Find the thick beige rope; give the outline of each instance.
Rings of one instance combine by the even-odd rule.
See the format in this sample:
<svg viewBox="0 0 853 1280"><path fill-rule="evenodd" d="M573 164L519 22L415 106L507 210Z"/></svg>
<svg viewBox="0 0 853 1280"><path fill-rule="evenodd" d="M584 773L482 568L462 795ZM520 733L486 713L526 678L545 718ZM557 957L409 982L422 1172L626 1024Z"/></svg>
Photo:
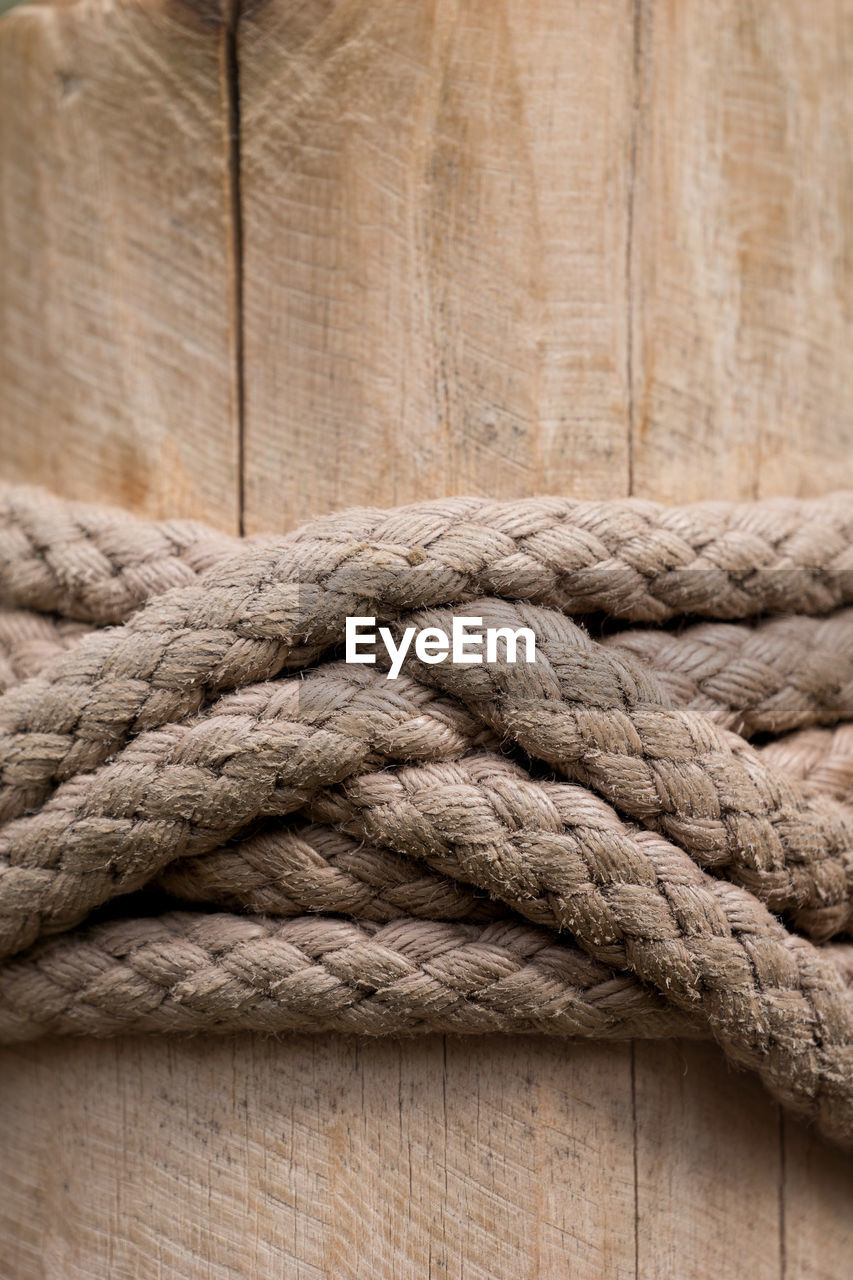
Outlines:
<svg viewBox="0 0 853 1280"><path fill-rule="evenodd" d="M167 868L159 882L174 895L187 901L214 902L226 907L293 916L308 910L343 912L367 919L387 920L402 911L434 918L463 918L472 908L470 897L453 882L434 874L415 886L407 868L386 851L355 849L343 833L308 827L304 833L275 831ZM718 720L757 704L763 693L766 703L796 707L807 705L802 691L815 687L814 649L824 650L822 669L835 673L844 657L849 611L826 619L790 618L769 621L756 628L703 624L680 633L636 631L616 637L619 646L647 659L675 703L692 705L704 698L708 713ZM842 725L834 730L813 730L792 734L761 749L762 759L841 799L853 799L853 728ZM11 685L38 671L87 632L86 625L24 610L0 611L0 675ZM787 645L771 643L772 660L757 669L758 656L744 660L744 650L751 637L787 634L793 623L791 652L803 659L799 665L789 660ZM813 642L817 628L837 643L798 644L799 624L804 624L806 638ZM737 663L737 674L731 677L720 659L731 650ZM283 887L298 881L302 894L294 899ZM830 690L841 683L821 689L822 705L827 705ZM353 876L342 866L351 860L357 874ZM385 902L384 886L397 886ZM810 681L802 680L802 668L809 667ZM712 677L711 695L701 692Z"/></svg>
<svg viewBox="0 0 853 1280"><path fill-rule="evenodd" d="M653 671L674 704L700 711L716 722L747 736L761 732L780 732L834 722L853 716L853 608L819 618L792 616L768 619L756 624L698 624L674 631L645 628L621 632L604 640L605 644L630 653ZM91 632L88 625L27 610L0 610L0 692L44 670L51 662Z"/></svg>
<svg viewBox="0 0 853 1280"><path fill-rule="evenodd" d="M220 560L239 551L240 542L195 521L150 522L139 520L116 508L63 501L40 489L0 484L0 594L9 606L60 614L67 618L100 624L124 622L146 600L172 588L187 585Z"/></svg>
<svg viewBox="0 0 853 1280"><path fill-rule="evenodd" d="M591 953L614 967L633 970L684 1009L702 1008L718 1040L733 1060L757 1068L777 1097L820 1118L810 1103L828 1090L834 1101L826 1103L836 1122L851 1108L845 1124L853 1121L853 1083L849 1069L853 1040L853 1012L831 963L804 942L793 952L786 930L749 894L702 872L684 853L654 833L631 830L603 801L572 785L537 783L493 753L470 759L362 777L315 801L313 810L321 819L352 824L359 833L421 858L454 877L482 886L534 921L565 928Z"/></svg>
<svg viewBox="0 0 853 1280"><path fill-rule="evenodd" d="M92 636L52 665L48 673L8 693L0 706L0 761L12 763L0 773L0 817L8 818L39 802L53 783L80 770L94 768L120 746L128 734L190 716L213 692L276 675L288 661L296 665L342 637L345 617L370 611L387 619L409 609L451 603L484 593L538 601L576 612L605 611L638 620L659 620L682 611L727 618L792 608L809 614L853 602L853 506L849 495L839 494L818 502L780 501L746 505L708 504L679 509L632 501L600 505L545 498L510 504L459 498L387 512L352 512L319 521L287 539L246 548L191 584L150 600L121 630ZM8 604L25 604L13 573L20 547L15 540L6 570ZM17 538L26 534L11 514L8 527Z"/></svg>
<svg viewBox="0 0 853 1280"><path fill-rule="evenodd" d="M0 955L30 944L41 932L70 928L95 906L140 885L173 859L214 849L254 819L295 812L322 787L383 762L457 757L482 740L477 720L451 701L410 680L388 681L370 667L327 665L308 677L248 687L223 698L193 720L142 734L105 766L67 782L36 812L0 827ZM695 714L673 711L655 702L657 684L592 642L558 614L527 608L482 615L535 624L540 633L540 657L533 666L429 667L424 674L443 683L501 732L511 733L525 748L592 785L627 812L656 824L706 865L726 868L776 906L809 907L801 913L816 934L827 936L845 926L850 913L851 815L822 796L802 795L794 781L766 770L751 749ZM572 645L586 662L572 662ZM428 619L448 621L436 611Z"/></svg>
<svg viewBox="0 0 853 1280"><path fill-rule="evenodd" d="M333 1030L380 1035L436 1031L536 1033L601 1038L708 1035L699 1022L681 1015L629 976L618 975L547 932L506 920L487 925L443 923L400 918L382 926L317 917L281 922L221 915L170 913L157 919L110 922L42 944L28 957L0 969L0 1043L27 1040L46 1034L107 1035L141 1031L172 1032L253 1030L269 1032Z"/></svg>
<svg viewBox="0 0 853 1280"><path fill-rule="evenodd" d="M702 623L679 632L636 630L622 633L603 642L629 652L649 665L674 705L699 710L724 727L739 725L739 733L769 729L770 721L775 721L775 731L784 731L793 722L811 726L827 718L835 720L848 714L850 653L853 649L850 610L820 620L802 617L771 619L759 627ZM833 729L802 729L756 748L766 764L808 782L814 789L848 802L853 801L853 728L842 724ZM0 693L43 671L59 654L72 647L91 630L86 624L25 610L0 610ZM783 633L791 628L794 640L793 653L803 656L800 665L790 659L787 645L773 645L770 657L743 659L743 651L764 634L776 633L777 624ZM824 641L818 645L822 660L819 665L812 650L816 627ZM720 660L729 653L738 670L731 676Z"/></svg>
<svg viewBox="0 0 853 1280"><path fill-rule="evenodd" d="M351 915L363 920L386 922L407 913L426 920L494 919L500 908L458 882L376 846L363 844L332 828L301 823L294 829L272 830L222 848L205 856L185 859L167 867L158 880L162 888L189 902L208 902L261 914L296 916L312 911ZM830 783L841 775L853 780L853 738L846 727L849 748L846 757L831 750L831 743L844 738L846 729L795 735L765 749L768 754L780 748L780 759L795 768L805 763L817 786L825 774ZM57 622L34 613L0 614L0 641L25 661L44 662L53 644L71 643L82 624ZM841 758L847 758L846 776L837 767ZM825 754L831 759L822 772L818 766ZM797 739L803 739L802 748L796 749Z"/></svg>
<svg viewBox="0 0 853 1280"><path fill-rule="evenodd" d="M839 1085L840 1061L853 1039L853 1009L829 963L812 950L786 952L784 931L753 898L709 878L681 851L652 834L633 835L606 804L576 786L549 794L546 785L511 775L500 757L488 756L484 766L459 761L457 772L438 776L432 807L444 805L459 833L470 825L485 848L482 886L521 911L568 929L605 962L634 970L682 1007L702 1009L730 1057L758 1069L778 1096L828 1125L826 1107L845 1136L853 1119L853 1080ZM374 760L419 752L435 757L435 725L441 730L444 754L457 755L463 742L444 705L426 715L415 686L396 687L370 670L326 669L312 679L253 687L222 701L217 715L143 735L113 763L64 785L38 814L9 824L0 833L0 846L8 864L0 888L7 910L5 935L12 945L23 946L41 930L69 927L93 904L137 885L171 859L210 848L258 814L283 813L303 806L321 787L363 771ZM503 789L490 809L500 818L516 794L522 797L510 824L521 830L521 846L496 844L477 790L459 785L473 767L497 773ZM383 841L431 859L435 853L423 841L412 851L410 837ZM774 981L769 991L755 976L756 955ZM412 831L427 832L428 809L417 811ZM627 905L608 883L613 879L628 888ZM66 855L58 866L46 865L45 852ZM780 1029L793 1012L801 1033ZM467 863L450 874L472 879ZM803 1053L818 1038L821 1052ZM680 915L685 887L689 913ZM378 774L392 786L395 774Z"/></svg>
<svg viewBox="0 0 853 1280"><path fill-rule="evenodd" d="M108 922L40 944L28 957L0 969L0 1043L12 1043L48 1035L108 1036L143 1032L178 1033L253 1030L268 1032L335 1030L371 1035L401 1035L426 1032L544 1034L601 1039L705 1038L710 1033L700 1020L672 1008L629 975L616 973L550 933L506 918L489 925L432 923L400 917L383 926L317 917L279 923L267 919L175 912L153 919ZM848 984L853 978L853 945L827 948L833 964Z"/></svg>
<svg viewBox="0 0 853 1280"><path fill-rule="evenodd" d="M181 859L167 866L155 881L161 890L188 903L213 903L229 909L289 918L311 912L346 915L365 921L384 923L403 915L429 920L474 922L490 920L505 912L484 894L378 845L355 839L331 826L301 821L257 833L203 855Z"/></svg>
<svg viewBox="0 0 853 1280"><path fill-rule="evenodd" d="M607 503L544 498L505 503L465 497L412 505L394 510L354 509L316 520L270 546L295 544L299 562L320 574L336 573L332 591L349 582L360 596L368 544L396 552L398 569L411 567L413 551L425 553L418 579L439 575L455 591L540 601L578 613L599 611L637 621L659 622L678 615L741 618L771 612L824 613L853 599L853 502L849 493L840 492L817 500L773 499L755 503L705 502L677 508L631 498ZM143 522L116 508L63 502L42 490L0 485L0 594L8 604L99 622L123 621L146 599L187 581L246 545L189 521ZM338 572L356 561L356 575ZM306 578L306 585L324 580L319 576ZM459 595L441 597L451 604ZM418 602L402 601L403 610Z"/></svg>
<svg viewBox="0 0 853 1280"><path fill-rule="evenodd" d="M622 652L595 644L582 629L552 610L481 600L467 607L489 627L530 627L537 636L537 660L531 664L429 665L409 656L404 669L459 699L493 729L566 774L594 788L624 812L668 834L705 867L723 868L775 910L797 910L799 923L814 937L824 939L847 927L853 908L853 816L824 796L810 794L793 779L772 769L741 739L722 730L698 712L673 708L656 679ZM419 627L451 628L450 611L437 609L418 612L414 620Z"/></svg>
<svg viewBox="0 0 853 1280"><path fill-rule="evenodd" d="M833 729L812 729L790 734L783 738L767 744L762 750L761 755L771 766L800 779L817 792L822 792L853 806L853 724L845 723Z"/></svg>
<svg viewBox="0 0 853 1280"><path fill-rule="evenodd" d="M249 547L192 526L150 526L8 494L0 503L0 604L60 611L82 619L127 618L123 627L65 639L62 621L17 638L24 616L0 626L8 690L0 699L0 943L5 955L36 943L36 949L0 968L0 1035L29 1037L46 1031L331 1026L386 1032L440 1027L632 1034L636 1021L713 1033L733 1062L754 1067L778 1097L842 1142L853 1142L853 1003L831 949L792 936L759 898L822 938L849 925L853 900L853 813L830 797L841 793L837 770L815 784L816 754L782 769L723 726L755 731L828 722L847 714L853 589L853 499L669 509L639 503L589 504L550 499L508 505L465 498L389 512L349 512ZM536 664L428 665L409 659L402 679L387 681L381 669L330 664L275 680L284 667L304 667L341 642L346 616L369 613L393 627L450 625L451 607L495 626L531 626L539 639ZM151 882L210 904L279 911L291 919L177 916L105 924L40 943L39 935L71 929L94 908ZM554 607L648 622L684 614L733 619L789 610L799 615L730 628L696 623L664 636L623 632L600 644ZM565 939L503 945L494 932L523 929L511 912L571 933L594 960L583 960ZM615 1006L599 1000L603 965L620 986ZM541 951L561 956L535 969Z"/></svg>
<svg viewBox="0 0 853 1280"><path fill-rule="evenodd" d="M753 625L700 623L676 633L653 628L616 634L605 643L632 654L654 672L674 704L700 711L716 722L747 737L760 732L778 733L804 726L828 724L853 717L853 609L844 609L823 619L796 615L768 619Z"/></svg>
<svg viewBox="0 0 853 1280"><path fill-rule="evenodd" d="M90 631L86 624L62 618L56 618L26 610L0 610L0 693L39 673L65 651L74 647Z"/></svg>
<svg viewBox="0 0 853 1280"><path fill-rule="evenodd" d="M142 734L100 770L68 780L38 812L0 826L0 956L22 949L44 932L62 931L81 921L90 910L117 895L138 888L173 859L213 849L256 819L296 812L322 787L384 762L455 757L491 737L465 709L408 679L389 684L367 668L333 666L304 681L297 679L252 686L224 698L194 720Z"/></svg>

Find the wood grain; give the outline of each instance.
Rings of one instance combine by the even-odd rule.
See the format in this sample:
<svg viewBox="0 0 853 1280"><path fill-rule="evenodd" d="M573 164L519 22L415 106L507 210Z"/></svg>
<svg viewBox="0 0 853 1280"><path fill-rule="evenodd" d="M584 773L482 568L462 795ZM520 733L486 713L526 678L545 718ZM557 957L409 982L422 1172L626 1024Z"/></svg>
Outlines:
<svg viewBox="0 0 853 1280"><path fill-rule="evenodd" d="M727 1068L716 1045L685 1042L678 1045L636 1042L634 1051L637 1130L638 1275L643 1276L670 1276L685 1280L703 1280L707 1277L740 1275L745 1264L754 1280L776 1280L784 1275L780 1188L782 1173L779 1112L753 1077Z"/></svg>
<svg viewBox="0 0 853 1280"><path fill-rule="evenodd" d="M0 1199L3 1276L154 1280L163 1277L350 1277L367 1280L433 1275L459 1280L562 1275L569 1258L584 1276L618 1278L634 1276L634 1191L629 1048L488 1037L471 1040L437 1037L399 1044L306 1036L273 1041L248 1036L227 1040L51 1044L0 1053L4 1097L20 1104L0 1107L4 1194ZM621 1101L600 1083L620 1081Z"/></svg>
<svg viewBox="0 0 853 1280"><path fill-rule="evenodd" d="M600 496L735 497L853 483L853 398L845 342L851 307L849 96L853 1L606 0L267 0L234 22L202 2L79 0L19 10L0 22L0 378L0 463L5 473L158 514L203 514L225 528L279 528L349 501L383 505L462 490L514 497L541 490ZM842 1280L850 1272L853 1164L780 1114L753 1079L730 1070L712 1045L562 1045L543 1040L438 1038L387 1044L321 1037L38 1045L0 1051L0 1280L231 1280L240 1277L646 1277L680 1280L715 1275Z"/></svg>
<svg viewBox="0 0 853 1280"><path fill-rule="evenodd" d="M832 1151L801 1126L785 1118L782 1149L783 1165L782 1198L785 1275L803 1280L836 1280L849 1272L853 1253L853 1160L841 1153Z"/></svg>
<svg viewBox="0 0 853 1280"><path fill-rule="evenodd" d="M2 17L0 52L2 181L0 185L0 398L0 468L6 478L39 483L78 499L111 499L156 517L181 511L236 529L238 439L234 377L228 178L228 137L223 60L225 26L211 3L159 0L115 5L106 0L75 0L64 4L24 6Z"/></svg>
<svg viewBox="0 0 853 1280"><path fill-rule="evenodd" d="M747 498L782 493L815 494L853 484L853 366L848 355L853 311L853 162L848 142L853 122L850 58L853 41L853 3L805 0L661 0L638 6L638 119L632 241L633 491L667 501L724 496Z"/></svg>
<svg viewBox="0 0 853 1280"><path fill-rule="evenodd" d="M561 490L602 497L626 490L628 461L626 244L630 151L632 30L629 4L567 4L559 0L494 5L493 0L398 0L394 3L268 4L248 13L239 30L246 363L246 528L279 528L326 508L471 492L507 497Z"/></svg>

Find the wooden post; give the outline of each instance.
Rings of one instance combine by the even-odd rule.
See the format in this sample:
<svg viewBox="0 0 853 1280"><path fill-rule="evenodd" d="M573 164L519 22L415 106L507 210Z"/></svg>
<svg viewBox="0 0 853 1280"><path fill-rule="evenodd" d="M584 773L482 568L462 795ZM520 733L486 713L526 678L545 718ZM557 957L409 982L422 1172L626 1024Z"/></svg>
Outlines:
<svg viewBox="0 0 853 1280"><path fill-rule="evenodd" d="M0 463L5 476L153 514L200 515L229 530L284 529L312 512L470 491L505 497L548 491L588 496L739 497L853 486L853 368L848 351L853 299L853 166L849 157L853 0L616 0L272 0L237 11L208 0L73 0L16 9L0 20ZM249 1035L225 1040L47 1043L0 1052L0 1272L5 1277L467 1276L843 1277L853 1247L853 1166L776 1109L752 1078L729 1071L716 1048L691 1044L579 1045L493 1038L366 1043L328 1035L268 1041Z"/></svg>

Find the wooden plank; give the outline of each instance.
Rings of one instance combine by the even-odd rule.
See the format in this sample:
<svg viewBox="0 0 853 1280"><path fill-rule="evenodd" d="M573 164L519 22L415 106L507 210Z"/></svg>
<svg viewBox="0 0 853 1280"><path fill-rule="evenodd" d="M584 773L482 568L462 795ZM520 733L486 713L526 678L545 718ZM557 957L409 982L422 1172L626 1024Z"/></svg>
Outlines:
<svg viewBox="0 0 853 1280"><path fill-rule="evenodd" d="M0 165L0 375L3 427L0 437L0 466L6 478L44 484L71 497L117 501L149 515L195 515L233 530L239 520L236 485L238 439L234 378L228 134L225 94L225 27L214 3L203 0L152 0L143 4L114 5L107 0L77 0L67 4L24 6L4 16L0 30Z"/></svg>
<svg viewBox="0 0 853 1280"><path fill-rule="evenodd" d="M853 258L849 250L853 187L849 140L853 118L849 58L853 29L853 2L831 0L661 0L640 7L637 167L633 219L633 406L632 463L634 492L664 500L820 492L853 484L853 365L849 358L850 315L853 310Z"/></svg>
<svg viewBox="0 0 853 1280"><path fill-rule="evenodd" d="M853 1251L853 1160L849 1155L830 1149L801 1124L787 1117L784 1121L784 1212L783 1235L786 1277L802 1280L838 1280L850 1274Z"/></svg>
<svg viewBox="0 0 853 1280"><path fill-rule="evenodd" d="M254 1276L386 1278L429 1274L459 1280L577 1274L611 1280L634 1275L632 1112L605 1088L589 1088L596 1067L611 1080L617 1063L629 1099L629 1048L488 1037L471 1041L439 1037L393 1044L319 1035L270 1041L248 1036L230 1040L90 1042L40 1045L1 1052L0 1148L4 1153L4 1194L0 1199L2 1274L28 1280L49 1274L75 1280L108 1273L112 1280L205 1276L209 1280Z"/></svg>
<svg viewBox="0 0 853 1280"><path fill-rule="evenodd" d="M280 527L329 508L471 492L517 497L548 490L602 497L627 491L626 247L630 172L632 31L629 5L544 0L495 6L491 0L403 0L373 4L314 2L250 7L239 27L246 382L246 528Z"/></svg>
<svg viewBox="0 0 853 1280"><path fill-rule="evenodd" d="M747 1274L756 1280L782 1279L780 1112L753 1075L731 1070L716 1045L692 1043L635 1043L635 1078L637 1130L638 1275L693 1280Z"/></svg>

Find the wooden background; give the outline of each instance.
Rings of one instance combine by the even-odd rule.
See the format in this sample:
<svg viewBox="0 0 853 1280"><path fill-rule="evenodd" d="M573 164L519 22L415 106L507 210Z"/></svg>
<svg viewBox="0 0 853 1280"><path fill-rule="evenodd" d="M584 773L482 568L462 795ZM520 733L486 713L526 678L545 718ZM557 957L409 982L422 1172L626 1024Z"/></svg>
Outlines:
<svg viewBox="0 0 853 1280"><path fill-rule="evenodd" d="M18 8L0 20L0 457L3 474L80 498L116 500L148 515L199 515L228 530L286 529L306 515L353 503L387 504L455 492L730 498L853 486L853 0L276 0L221 9L215 0L73 0ZM846 1278L853 1248L853 1163L783 1116L751 1078L730 1071L714 1047L674 1044L609 1046L498 1039L373 1044L322 1035L269 1042L248 1036L222 1041L45 1044L0 1052L0 1276L5 1280L231 1280L240 1277L667 1277Z"/></svg>

